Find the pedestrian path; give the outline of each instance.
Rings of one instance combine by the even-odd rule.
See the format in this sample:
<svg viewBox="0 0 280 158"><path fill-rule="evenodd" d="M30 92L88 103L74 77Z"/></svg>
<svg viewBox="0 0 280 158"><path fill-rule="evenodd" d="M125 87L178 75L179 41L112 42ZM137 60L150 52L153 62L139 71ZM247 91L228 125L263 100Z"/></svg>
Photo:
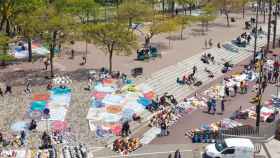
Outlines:
<svg viewBox="0 0 280 158"><path fill-rule="evenodd" d="M207 84L223 75L221 71L223 67L223 63L227 61L235 65L253 55L254 45L254 39L252 39L249 45L244 48L238 47L233 45L229 42L227 42L239 51L237 52L233 52L228 50L224 48L214 48L208 49L203 52L199 53L176 64L169 66L154 73L149 78L145 80L145 83L155 90L155 91L159 96L167 92L174 95L178 100L180 100L198 90L198 87L177 84L176 82L177 76L181 79L183 75L190 74L192 71L192 67L195 66L198 68L197 72L195 76L197 80L202 81L203 85ZM204 53L211 53L215 58L216 64L204 64L200 59ZM265 46L267 39L265 35L262 36L257 39L257 48ZM207 73L203 70L206 68L214 73L215 77L213 78L209 78Z"/></svg>

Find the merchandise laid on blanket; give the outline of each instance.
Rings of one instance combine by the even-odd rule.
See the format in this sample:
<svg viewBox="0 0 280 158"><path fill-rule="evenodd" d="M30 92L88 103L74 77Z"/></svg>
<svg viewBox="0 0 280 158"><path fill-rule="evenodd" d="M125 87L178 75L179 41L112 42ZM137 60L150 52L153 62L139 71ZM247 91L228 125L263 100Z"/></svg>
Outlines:
<svg viewBox="0 0 280 158"><path fill-rule="evenodd" d="M65 121L65 117L71 101L71 89L63 84L63 86L51 88L48 93L34 94L30 105L27 110L26 117L25 115L23 121L18 121L12 124L11 127L12 134L4 133L0 133L0 145L8 150L0 150L0 157L20 157L21 155L25 155L22 157L35 157L39 155L47 155L50 157L57 157L62 154L62 147L64 148L68 146L80 146L76 148L85 152L85 146L77 143L74 139L67 122ZM42 132L41 143L35 143L39 141L33 139L41 139L36 136L34 138L34 133L33 130L36 130L35 134L41 134ZM57 145L61 145L61 149L57 148ZM33 147L27 149L26 146Z"/></svg>
<svg viewBox="0 0 280 158"><path fill-rule="evenodd" d="M123 125L127 120L128 122L135 121L140 121L145 114L152 115L148 110L149 105L150 107L155 96L155 92L150 88L144 84L139 85L137 86L131 82L126 83L121 86L118 83L119 80L108 77L96 83L93 89L91 97L91 102L87 117L89 124L90 130L96 133L96 138L104 140L107 138L113 138L122 134L122 129Z"/></svg>
<svg viewBox="0 0 280 158"><path fill-rule="evenodd" d="M222 130L230 129L243 126L242 123L237 122L237 121L226 118L222 120L221 121L209 124L204 124L200 126L202 127L195 129L191 129L186 131L185 136L187 136L191 139L193 143L214 143L217 138L218 138L219 134L219 130L224 129Z"/></svg>

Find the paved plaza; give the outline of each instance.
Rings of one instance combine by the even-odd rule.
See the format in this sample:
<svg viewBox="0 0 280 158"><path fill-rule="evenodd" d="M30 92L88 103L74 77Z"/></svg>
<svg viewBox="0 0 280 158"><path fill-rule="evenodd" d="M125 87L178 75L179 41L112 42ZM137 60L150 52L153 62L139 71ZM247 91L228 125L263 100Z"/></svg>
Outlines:
<svg viewBox="0 0 280 158"><path fill-rule="evenodd" d="M250 18L253 13L249 13L244 20L239 14L233 14L237 20L229 28L225 26L225 17L218 17L209 27L209 29L204 36L194 30L200 26L196 24L184 30L186 39L181 41L177 40L171 41L170 49L168 38L166 40L167 34L159 35L152 40L152 44L159 45L162 54L162 58L151 60L147 62L135 61L135 54L127 57L115 56L113 64L114 69L130 74L131 69L137 67L142 67L144 70L144 74L137 78L133 78L137 84L145 84L152 88L159 97L166 92L175 96L178 101L182 101L184 98L194 96L195 93L201 93L212 86L222 82L223 78L232 74L243 70L244 65L248 64L253 55L254 45L254 39L252 39L249 45L244 48L232 45L231 41L245 31L249 33L250 30L244 30L244 22ZM55 59L54 63L55 71L58 75L62 74L70 77L73 82L69 85L72 89L71 104L66 115L66 119L76 139L80 142L85 143L89 150L89 157L96 158L118 158L125 157L118 153L112 151L111 146L113 141L101 141L95 139L95 133L90 131L87 118L87 113L91 102L90 98L91 92L84 90L87 86L87 79L89 70L107 67L107 57L97 48L93 44L89 44L88 64L80 67L81 55L84 49L84 42L76 42L74 48L77 52L77 56L71 61L66 53ZM228 117L241 106L245 109L255 106L254 104L250 104L250 99L254 96L253 85L250 85L247 94L239 94L235 97L230 97L226 102L226 108L224 113L214 115L208 114L206 109L199 109L182 117L170 129L170 135L163 137L158 137L154 139L148 144L131 153L126 157L137 158L166 158L180 148L183 158L196 158L201 157L206 144L198 143L192 143L192 140L185 135L186 130L200 127L200 125L215 122ZM10 80L15 83L13 90L13 94L8 95L0 99L0 124L1 130L9 131L11 123L23 119L32 97L23 93L24 89L23 83L26 78L37 78L38 84L32 86L32 93L41 93L46 91L46 85L44 79L48 73L43 68L42 61L34 61L34 63L22 63L11 65L0 71L0 86L4 86L4 83ZM200 87L176 84L176 79L191 73L193 65L198 68L196 79L203 83ZM132 135L140 137L149 130L147 123L152 116L151 112L144 116L144 121L136 125ZM265 145L273 158L280 157L279 146L279 140L273 139ZM277 86L269 84L263 95L263 101L271 99L271 96L276 93ZM215 64L205 64L201 62L201 56L205 53L211 53L215 58ZM223 64L228 61L234 65L232 72L226 74L221 72ZM265 35L257 39L257 50L266 45L267 39ZM223 48L217 48L216 45L219 41L221 45L230 44L239 52L233 52ZM214 47L207 49L204 48L204 39L214 39ZM240 120L241 123L254 125L256 120ZM214 73L214 78L210 79L204 69L206 68ZM257 157L267 157L263 148ZM266 33L267 24L260 24ZM220 102L218 102L217 111L220 112ZM262 128L266 126L266 123L261 123ZM279 30L276 37L280 36ZM143 42L143 36L139 39Z"/></svg>

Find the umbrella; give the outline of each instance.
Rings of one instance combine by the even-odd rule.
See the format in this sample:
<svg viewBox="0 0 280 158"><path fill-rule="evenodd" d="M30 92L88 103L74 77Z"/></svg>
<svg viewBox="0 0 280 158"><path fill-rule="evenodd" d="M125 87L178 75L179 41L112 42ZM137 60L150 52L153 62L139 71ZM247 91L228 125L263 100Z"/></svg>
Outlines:
<svg viewBox="0 0 280 158"><path fill-rule="evenodd" d="M11 125L11 130L14 132L18 132L26 130L28 125L27 124L25 121L21 121L17 122Z"/></svg>
<svg viewBox="0 0 280 158"><path fill-rule="evenodd" d="M32 102L31 106L31 110L34 111L34 110L43 111L45 109L46 105L46 101L36 101Z"/></svg>
<svg viewBox="0 0 280 158"><path fill-rule="evenodd" d="M53 121L51 125L53 131L56 131L60 132L66 129L68 126L67 122L63 121Z"/></svg>

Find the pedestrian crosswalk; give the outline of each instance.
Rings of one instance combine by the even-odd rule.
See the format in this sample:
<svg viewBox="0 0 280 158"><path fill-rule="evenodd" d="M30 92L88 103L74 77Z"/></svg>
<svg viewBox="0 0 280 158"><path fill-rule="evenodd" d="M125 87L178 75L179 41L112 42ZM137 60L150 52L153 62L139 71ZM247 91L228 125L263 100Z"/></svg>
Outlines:
<svg viewBox="0 0 280 158"><path fill-rule="evenodd" d="M145 83L155 90L158 95L162 95L166 92L173 94L176 98L180 100L198 90L198 87L189 86L187 85L180 85L176 83L177 77L181 78L184 74L190 74L192 71L192 67L195 66L199 69L198 70L195 77L199 80L203 82L204 85L222 76L223 75L221 71L223 67L223 64L226 60L235 65L253 55L254 45L254 40L252 40L249 45L244 48L235 46L238 50L238 52L233 52L228 50L224 48L212 48L205 51L197 54L191 57L153 73L149 78L145 80ZM202 54L211 53L215 58L216 64L206 64L202 63L200 59ZM257 44L257 48L265 46L267 40L264 35L258 39ZM203 70L206 68L214 73L214 78L209 78L207 73ZM227 42L230 44L232 42Z"/></svg>

